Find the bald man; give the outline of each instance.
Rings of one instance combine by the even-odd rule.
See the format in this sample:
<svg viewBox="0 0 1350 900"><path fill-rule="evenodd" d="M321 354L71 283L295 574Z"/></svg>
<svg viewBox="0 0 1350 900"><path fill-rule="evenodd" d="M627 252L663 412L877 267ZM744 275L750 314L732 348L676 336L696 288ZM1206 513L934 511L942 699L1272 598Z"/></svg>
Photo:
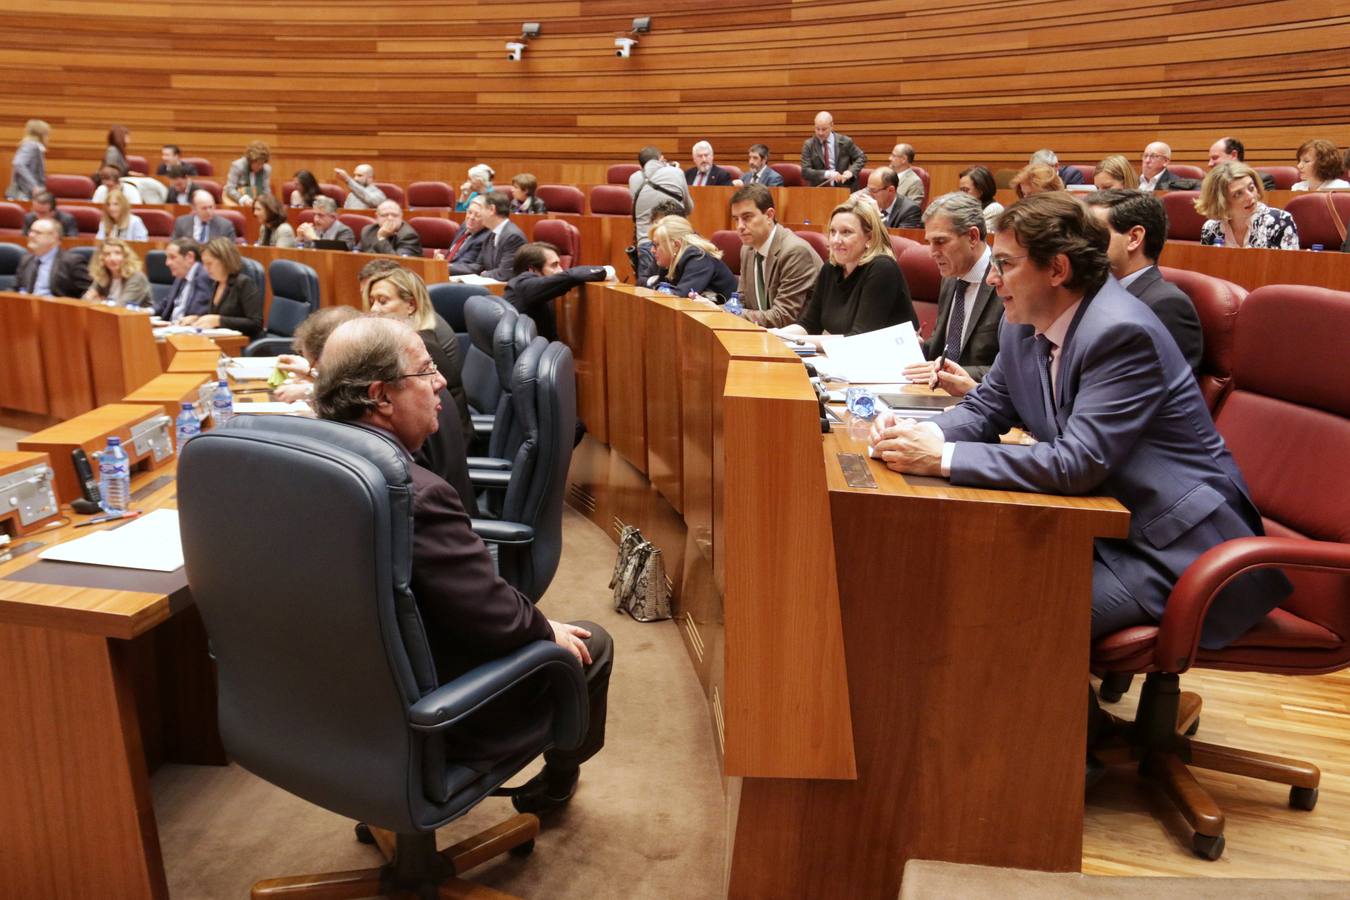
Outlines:
<svg viewBox="0 0 1350 900"><path fill-rule="evenodd" d="M867 157L848 136L834 131L832 115L826 111L821 111L814 119L814 135L804 142L801 154L802 176L807 185L856 188L858 173L866 165Z"/></svg>
<svg viewBox="0 0 1350 900"><path fill-rule="evenodd" d="M343 208L356 209L376 209L387 197L375 183L373 167L368 164L359 164L352 175L342 168L334 168L334 175L347 186L348 193Z"/></svg>
<svg viewBox="0 0 1350 900"><path fill-rule="evenodd" d="M204 189L200 189L193 193L191 199L193 212L181 216L176 219L172 234L172 238L191 238L203 245L211 239L217 237L227 237L232 240L237 237L235 227L230 220L217 214L214 195Z"/></svg>
<svg viewBox="0 0 1350 900"><path fill-rule="evenodd" d="M911 144L897 143L893 148L889 157L889 168L894 171L897 179L897 192L922 208L926 194L922 179L913 166L915 151Z"/></svg>
<svg viewBox="0 0 1350 900"><path fill-rule="evenodd" d="M1162 142L1151 142L1144 150L1141 161L1141 173L1139 189L1145 191L1168 190L1175 177L1167 168L1172 152L1170 146Z"/></svg>

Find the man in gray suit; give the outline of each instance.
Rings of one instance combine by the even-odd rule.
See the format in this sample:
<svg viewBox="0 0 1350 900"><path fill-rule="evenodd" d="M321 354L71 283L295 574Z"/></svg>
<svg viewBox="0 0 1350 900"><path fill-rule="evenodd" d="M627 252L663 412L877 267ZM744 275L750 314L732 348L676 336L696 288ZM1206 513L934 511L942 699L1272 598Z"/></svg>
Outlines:
<svg viewBox="0 0 1350 900"><path fill-rule="evenodd" d="M514 258L517 251L527 243L526 236L514 223L510 222L510 196L504 192L495 190L486 194L481 214L483 225L488 234L479 259L479 274L500 281L509 281L514 274Z"/></svg>
<svg viewBox="0 0 1350 900"><path fill-rule="evenodd" d="M1176 580L1198 556L1226 540L1263 534L1262 522L1237 466L1213 424L1198 385L1176 345L1156 316L1109 275L1108 232L1086 206L1064 193L1053 192L1027 197L1000 215L989 279L1004 301L1005 313L998 357L981 384L952 410L921 424L884 415L873 432L874 454L898 472L948 476L954 485L1072 495L1103 494L1115 498L1131 512L1129 537L1094 542L1091 635L1094 639L1130 626L1157 623ZM1289 593L1290 583L1279 570L1255 570L1236 577L1219 592L1206 619L1200 644L1208 649L1226 646L1256 623ZM1037 441L1032 445L999 444L999 436L1019 421Z"/></svg>
<svg viewBox="0 0 1350 900"><path fill-rule="evenodd" d="M1163 278L1156 264L1166 242L1167 216L1161 201L1154 194L1133 190L1114 189L1090 193L1084 200L1110 232L1109 256L1112 273L1126 289L1153 310L1176 342L1192 371L1198 373L1203 354L1203 332L1195 306L1187 294L1175 285Z"/></svg>
<svg viewBox="0 0 1350 900"><path fill-rule="evenodd" d="M785 226L777 225L772 193L760 183L740 187L732 196L730 206L731 218L742 241L739 286L746 318L766 328L781 327L796 322L812 294L822 266L821 261L811 246Z"/></svg>
<svg viewBox="0 0 1350 900"><path fill-rule="evenodd" d="M333 240L343 242L349 251L356 247L356 238L351 228L341 222L338 218L338 208L336 202L331 197L321 196L315 198L312 205L314 216L312 222L301 223L296 232L301 247L310 246L317 240Z"/></svg>
<svg viewBox="0 0 1350 900"><path fill-rule="evenodd" d="M867 157L848 136L833 130L833 120L830 112L822 111L814 119L814 136L804 142L801 154L802 177L808 186L832 186L856 188L858 172L866 165Z"/></svg>
<svg viewBox="0 0 1350 900"><path fill-rule="evenodd" d="M889 157L889 165L896 173L899 193L921 207L926 197L926 190L922 179L913 165L915 151L911 144L897 143L893 148Z"/></svg>
<svg viewBox="0 0 1350 900"><path fill-rule="evenodd" d="M958 192L936 197L924 213L925 236L930 254L943 277L939 286L938 311L933 332L922 345L925 357L932 362L907 367L904 373L911 381L930 384L962 397L982 381L997 355L1004 307L987 281L992 253L986 241L986 223L979 198ZM941 372L937 368L937 361L943 362Z"/></svg>
<svg viewBox="0 0 1350 900"><path fill-rule="evenodd" d="M200 244L204 244L213 238L223 236L234 240L237 236L234 225L227 219L216 214L215 200L212 194L205 190L198 190L192 196L193 213L183 215L176 219L172 234L173 238L185 237L194 239Z"/></svg>
<svg viewBox="0 0 1350 900"><path fill-rule="evenodd" d="M784 180L781 174L769 167L768 162L770 154L769 148L765 144L757 143L749 148L747 156L747 168L742 178L732 181L733 185L737 187L750 184L761 184L767 187L780 187L784 185Z"/></svg>

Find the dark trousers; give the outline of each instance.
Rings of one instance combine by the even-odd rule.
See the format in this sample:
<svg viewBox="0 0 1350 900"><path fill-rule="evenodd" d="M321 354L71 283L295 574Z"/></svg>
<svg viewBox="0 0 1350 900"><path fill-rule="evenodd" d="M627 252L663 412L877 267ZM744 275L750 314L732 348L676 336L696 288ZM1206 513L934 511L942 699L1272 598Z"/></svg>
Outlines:
<svg viewBox="0 0 1350 900"><path fill-rule="evenodd" d="M1094 557L1092 587L1091 640L1095 640L1130 626L1156 624L1156 620L1138 602L1107 566L1101 560Z"/></svg>
<svg viewBox="0 0 1350 900"><path fill-rule="evenodd" d="M548 768L562 771L574 770L601 750L604 744L607 708L607 695L612 667L613 647L612 637L600 626L590 621L577 621L572 624L591 632L591 637L585 641L592 658L592 663L585 667L589 702L588 728L581 746L574 750L566 751L552 749L545 752L544 757Z"/></svg>

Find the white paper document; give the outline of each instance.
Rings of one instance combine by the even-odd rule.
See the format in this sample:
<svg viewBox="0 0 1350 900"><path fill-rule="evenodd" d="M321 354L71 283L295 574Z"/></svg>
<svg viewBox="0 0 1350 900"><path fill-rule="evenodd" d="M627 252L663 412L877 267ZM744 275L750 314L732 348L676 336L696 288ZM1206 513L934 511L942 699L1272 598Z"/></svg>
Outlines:
<svg viewBox="0 0 1350 900"><path fill-rule="evenodd" d="M236 357L229 360L228 369L230 376L236 380L264 380L269 379L277 367L280 357Z"/></svg>
<svg viewBox="0 0 1350 900"><path fill-rule="evenodd" d="M177 509L160 509L128 522L120 527L101 530L89 535L42 550L39 557L47 560L167 572L175 571L184 565Z"/></svg>
<svg viewBox="0 0 1350 900"><path fill-rule="evenodd" d="M818 361L812 361L817 370L845 379L852 384L862 384L883 382L905 384L910 383L903 373L905 366L926 362L913 325L907 322L896 326L851 336L827 336L822 339L822 347L828 359L823 365Z"/></svg>
<svg viewBox="0 0 1350 900"><path fill-rule="evenodd" d="M194 326L189 326L165 324L152 329L154 337L158 339L173 335L186 334L200 334L205 337L237 336L243 334L237 330L226 328L202 328ZM152 319L152 326L158 321L164 321Z"/></svg>
<svg viewBox="0 0 1350 900"><path fill-rule="evenodd" d="M313 417L314 413L309 404L302 400L287 402L274 402L270 401L256 402L240 402L233 407L234 414L278 414L299 415Z"/></svg>
<svg viewBox="0 0 1350 900"><path fill-rule="evenodd" d="M452 275L451 280L458 283L473 285L492 285L504 283L493 278L486 276L475 274Z"/></svg>

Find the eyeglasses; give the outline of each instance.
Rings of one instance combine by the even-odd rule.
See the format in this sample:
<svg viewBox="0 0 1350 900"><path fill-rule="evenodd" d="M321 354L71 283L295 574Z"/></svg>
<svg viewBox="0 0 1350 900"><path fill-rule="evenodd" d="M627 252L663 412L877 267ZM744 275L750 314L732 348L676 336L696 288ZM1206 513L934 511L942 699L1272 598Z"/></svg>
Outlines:
<svg viewBox="0 0 1350 900"><path fill-rule="evenodd" d="M1170 157L1163 154L1153 153L1144 153L1142 159L1155 159L1170 160Z"/></svg>
<svg viewBox="0 0 1350 900"><path fill-rule="evenodd" d="M438 375L439 371L434 362L430 362L424 370L412 373L403 373L388 380L395 381L408 378L431 377Z"/></svg>
<svg viewBox="0 0 1350 900"><path fill-rule="evenodd" d="M1006 264L1011 261L1020 260L1029 258L1029 254L1020 256L1002 257L991 257L991 264L1000 278L1004 276Z"/></svg>

